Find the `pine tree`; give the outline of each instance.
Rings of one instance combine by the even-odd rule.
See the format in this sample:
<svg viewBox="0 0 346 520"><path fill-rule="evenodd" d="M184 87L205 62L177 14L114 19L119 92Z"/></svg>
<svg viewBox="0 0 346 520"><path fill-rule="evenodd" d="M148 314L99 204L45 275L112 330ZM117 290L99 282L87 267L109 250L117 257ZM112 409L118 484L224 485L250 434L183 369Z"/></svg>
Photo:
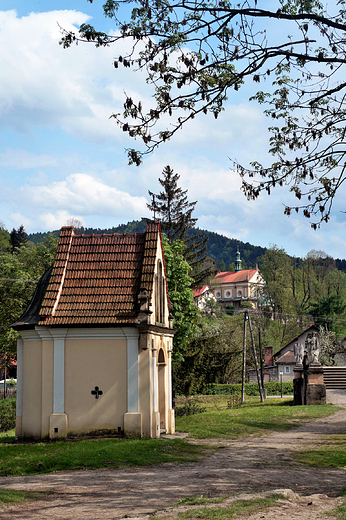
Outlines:
<svg viewBox="0 0 346 520"><path fill-rule="evenodd" d="M157 195L148 190L148 192L152 199L152 203L147 205L150 210L154 212L154 216L159 215L162 219L162 229L166 232L168 239L170 245L177 239L183 240L186 234L187 230L193 228L198 219L191 217L197 202L189 202L186 194L188 190L183 190L178 186L179 174L174 174L173 169L168 165L162 170L163 178L158 179L164 190Z"/></svg>
<svg viewBox="0 0 346 520"><path fill-rule="evenodd" d="M25 230L23 225L21 225L17 231L14 227L10 234L11 252L14 253L16 249L26 245L28 240L28 236Z"/></svg>
<svg viewBox="0 0 346 520"><path fill-rule="evenodd" d="M152 199L152 203L147 205L150 210L154 212L154 218L160 215L162 229L167 235L169 244L172 245L175 240L182 240L185 246L184 251L184 257L191 267L194 285L198 285L204 281L208 276L210 277L213 271L213 261L207 258L206 250L208 237L206 237L202 234L192 235L188 235L188 231L193 229L198 219L191 217L197 202L188 202L187 190L183 190L178 184L181 175L175 173L168 164L163 170L163 178L158 179L163 189L159 194L155 194L149 190L148 193Z"/></svg>

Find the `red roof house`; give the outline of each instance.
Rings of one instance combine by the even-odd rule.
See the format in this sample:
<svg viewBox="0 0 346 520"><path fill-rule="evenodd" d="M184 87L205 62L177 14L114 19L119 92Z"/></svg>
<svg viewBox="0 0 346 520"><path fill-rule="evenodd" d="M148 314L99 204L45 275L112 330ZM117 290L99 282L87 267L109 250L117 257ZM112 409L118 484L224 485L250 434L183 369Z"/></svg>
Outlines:
<svg viewBox="0 0 346 520"><path fill-rule="evenodd" d="M171 387L171 355L174 332L170 313L160 226L159 222L148 221L145 233L129 234L76 235L72 227L62 227L54 266L42 277L27 311L12 325L21 335L18 341L17 437L53 438L104 430L139 436L158 437L161 431L174 432Z"/></svg>
<svg viewBox="0 0 346 520"><path fill-rule="evenodd" d="M216 298L223 306L230 305L237 308L245 301L249 302L254 308L258 308L258 303L261 296L263 287L265 283L258 269L248 269L250 270L245 270L225 272L218 273L214 278L211 283L214 295Z"/></svg>

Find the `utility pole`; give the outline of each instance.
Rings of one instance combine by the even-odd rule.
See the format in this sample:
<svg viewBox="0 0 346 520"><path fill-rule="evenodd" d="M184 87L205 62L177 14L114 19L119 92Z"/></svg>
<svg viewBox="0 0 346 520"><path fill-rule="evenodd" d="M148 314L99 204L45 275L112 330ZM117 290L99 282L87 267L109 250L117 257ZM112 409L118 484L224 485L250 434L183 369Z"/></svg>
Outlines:
<svg viewBox="0 0 346 520"><path fill-rule="evenodd" d="M245 401L245 387L246 367L246 324L249 319L247 310L244 313L244 328L243 349L243 359L242 380L242 405Z"/></svg>
<svg viewBox="0 0 346 520"><path fill-rule="evenodd" d="M260 325L258 330L259 340L259 345L260 363L261 381L262 388L263 390L263 394L264 398L266 398L266 394L265 390L263 372L263 354L262 343L261 328Z"/></svg>
<svg viewBox="0 0 346 520"><path fill-rule="evenodd" d="M249 320L249 316L247 311L245 311L244 314L244 330L243 351L243 371L241 383L241 400L242 404L245 403L245 381L246 373L245 375L246 361L246 324Z"/></svg>
<svg viewBox="0 0 346 520"><path fill-rule="evenodd" d="M257 378L259 390L260 398L261 402L264 402L263 391L263 390L260 377L259 369L258 365L257 356L255 345L250 317L249 319L249 326L253 351L255 363Z"/></svg>

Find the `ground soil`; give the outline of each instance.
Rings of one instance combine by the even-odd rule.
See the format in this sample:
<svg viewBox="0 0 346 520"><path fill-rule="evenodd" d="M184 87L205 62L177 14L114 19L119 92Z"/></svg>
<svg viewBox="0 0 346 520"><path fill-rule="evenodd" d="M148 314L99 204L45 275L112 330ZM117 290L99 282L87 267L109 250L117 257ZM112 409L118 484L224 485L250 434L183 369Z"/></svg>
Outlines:
<svg viewBox="0 0 346 520"><path fill-rule="evenodd" d="M8 477L1 480L0 488L34 490L54 490L53 494L46 499L13 506L6 506L0 510L0 519L74 519L107 519L139 518L144 520L154 514L167 519L174 518L178 512L187 508L171 508L178 500L185 497L202 495L212 497L231 494L232 498L260 496L265 492L280 490L286 497L268 511L254 514L249 518L253 520L261 519L306 520L333 519L327 512L335 509L343 500L336 495L346 486L346 469L311 468L297 464L293 453L304 446L323 444L326 435L346 432L346 392L328 392L327 400L341 406L341 410L326 418L307 422L303 425L284 433L274 433L260 437L250 437L244 440L227 442L216 439L205 441L212 442L220 448L212 456L202 458L199 462L179 465L167 464L140 468L63 472L25 477Z"/></svg>

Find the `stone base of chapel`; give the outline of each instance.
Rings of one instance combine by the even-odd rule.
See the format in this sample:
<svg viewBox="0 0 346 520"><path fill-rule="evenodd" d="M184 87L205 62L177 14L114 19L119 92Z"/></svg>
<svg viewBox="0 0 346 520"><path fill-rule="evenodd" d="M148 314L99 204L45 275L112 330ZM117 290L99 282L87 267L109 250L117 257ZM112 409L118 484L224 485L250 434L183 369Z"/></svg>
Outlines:
<svg viewBox="0 0 346 520"><path fill-rule="evenodd" d="M168 414L168 424L167 433L172 434L176 433L175 432L175 413L174 409L169 409Z"/></svg>
<svg viewBox="0 0 346 520"><path fill-rule="evenodd" d="M138 412L128 412L124 414L124 435L127 437L142 437L142 414Z"/></svg>
<svg viewBox="0 0 346 520"><path fill-rule="evenodd" d="M161 434L160 425L160 413L158 412L153 412L152 417L152 438L160 438L160 432Z"/></svg>
<svg viewBox="0 0 346 520"><path fill-rule="evenodd" d="M51 439L62 438L66 438L68 433L68 418L67 414L63 413L54 413L50 415L49 430L49 438Z"/></svg>

